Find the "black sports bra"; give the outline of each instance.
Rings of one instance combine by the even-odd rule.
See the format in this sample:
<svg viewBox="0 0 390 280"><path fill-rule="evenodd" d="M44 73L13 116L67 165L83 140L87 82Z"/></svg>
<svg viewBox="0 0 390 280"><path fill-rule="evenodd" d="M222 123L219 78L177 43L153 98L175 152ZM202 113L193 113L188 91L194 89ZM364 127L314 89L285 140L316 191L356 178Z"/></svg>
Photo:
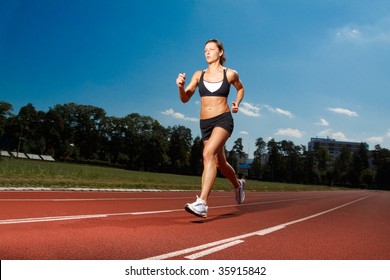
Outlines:
<svg viewBox="0 0 390 280"><path fill-rule="evenodd" d="M228 97L230 90L230 84L227 79L227 75L226 74L227 70L225 67L224 72L224 77L221 85L220 88L213 92L209 91L204 84L204 78L203 78L205 71L203 71L200 77L199 82L199 86L198 84L199 89L199 93L201 97L208 96L215 96Z"/></svg>

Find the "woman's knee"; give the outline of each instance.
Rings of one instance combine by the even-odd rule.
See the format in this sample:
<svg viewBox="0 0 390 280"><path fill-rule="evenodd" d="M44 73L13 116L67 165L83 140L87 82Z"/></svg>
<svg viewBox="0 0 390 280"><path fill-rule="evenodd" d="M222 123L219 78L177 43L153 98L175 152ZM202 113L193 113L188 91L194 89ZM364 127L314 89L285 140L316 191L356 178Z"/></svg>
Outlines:
<svg viewBox="0 0 390 280"><path fill-rule="evenodd" d="M209 161L215 159L215 152L211 149L207 147L204 147L203 152L203 157L204 161Z"/></svg>

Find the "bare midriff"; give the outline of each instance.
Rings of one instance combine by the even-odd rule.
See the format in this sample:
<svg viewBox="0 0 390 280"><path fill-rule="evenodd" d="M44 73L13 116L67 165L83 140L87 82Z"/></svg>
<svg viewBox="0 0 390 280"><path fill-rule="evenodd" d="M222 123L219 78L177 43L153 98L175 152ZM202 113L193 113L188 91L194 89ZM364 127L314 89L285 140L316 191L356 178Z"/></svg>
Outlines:
<svg viewBox="0 0 390 280"><path fill-rule="evenodd" d="M216 96L205 96L201 98L201 102L200 119L207 119L212 118L214 117L230 111L230 109L227 103L227 99L226 97Z"/></svg>

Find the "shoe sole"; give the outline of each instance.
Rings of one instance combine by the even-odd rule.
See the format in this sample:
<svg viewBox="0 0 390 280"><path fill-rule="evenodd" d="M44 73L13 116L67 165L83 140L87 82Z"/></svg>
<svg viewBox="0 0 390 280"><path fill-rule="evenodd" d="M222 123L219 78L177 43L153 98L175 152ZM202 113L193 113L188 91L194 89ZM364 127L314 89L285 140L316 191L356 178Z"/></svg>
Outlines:
<svg viewBox="0 0 390 280"><path fill-rule="evenodd" d="M238 202L236 198L237 205L238 204L243 204L243 203L245 199L245 194L243 191L241 198L240 202L239 200Z"/></svg>
<svg viewBox="0 0 390 280"><path fill-rule="evenodd" d="M242 204L244 202L245 198L245 192L243 191L242 195L241 199L242 198L239 204Z"/></svg>
<svg viewBox="0 0 390 280"><path fill-rule="evenodd" d="M185 205L185 209L187 212L192 214L198 217L205 218L207 218L207 213L205 214L199 213L194 211L187 205Z"/></svg>
<svg viewBox="0 0 390 280"><path fill-rule="evenodd" d="M241 200L239 201L236 200L237 204L242 204L244 202L245 198L245 192L244 188L246 184L246 182L244 181L239 180L242 182L241 188L242 186L242 193Z"/></svg>

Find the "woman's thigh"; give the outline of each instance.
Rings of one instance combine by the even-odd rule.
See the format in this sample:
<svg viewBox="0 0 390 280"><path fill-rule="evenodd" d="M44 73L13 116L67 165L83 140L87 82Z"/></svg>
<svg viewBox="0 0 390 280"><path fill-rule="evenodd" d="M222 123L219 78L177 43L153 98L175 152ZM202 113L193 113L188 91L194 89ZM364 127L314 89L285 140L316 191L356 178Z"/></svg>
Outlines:
<svg viewBox="0 0 390 280"><path fill-rule="evenodd" d="M229 133L223 128L219 127L215 127L212 132L211 136L208 140L204 141L204 153L208 154L212 154L216 156L222 152L224 152L224 147L226 142L229 137Z"/></svg>

